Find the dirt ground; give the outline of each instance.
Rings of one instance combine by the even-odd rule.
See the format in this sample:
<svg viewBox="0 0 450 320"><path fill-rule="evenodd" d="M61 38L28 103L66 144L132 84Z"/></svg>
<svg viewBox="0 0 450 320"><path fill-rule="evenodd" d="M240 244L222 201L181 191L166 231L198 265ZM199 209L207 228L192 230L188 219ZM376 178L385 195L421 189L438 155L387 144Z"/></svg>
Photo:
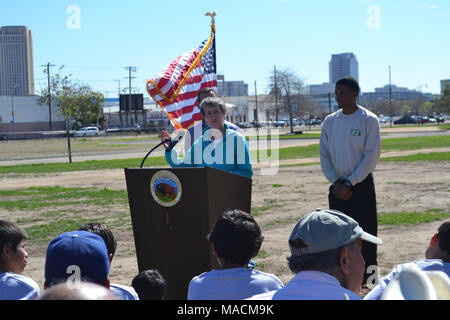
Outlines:
<svg viewBox="0 0 450 320"><path fill-rule="evenodd" d="M280 167L277 174L268 176L259 175L257 169L253 178L252 206L255 210L255 217L263 230L264 240L260 256L256 258L257 269L276 274L285 284L293 276L287 267L286 258L289 254L287 240L294 225L301 216L318 208L328 208L327 195L328 183L322 174L318 164L300 167ZM411 163L380 162L374 173L379 213L414 211L422 212L431 209L441 209L446 213L450 213L450 162L430 162ZM378 260L381 276L388 273L395 264L424 258L424 253L431 237L442 221L436 221L412 226L380 226L378 235L385 243L378 247ZM102 171L72 172L34 176L25 175L1 180L2 189L16 189L37 186L89 187L117 189L126 189L123 169ZM133 277L138 271L132 231L121 231L114 234L118 240L118 250L112 264L110 279L113 283L129 285ZM24 274L36 280L43 287L45 254L47 244L26 246L29 254L28 264Z"/></svg>

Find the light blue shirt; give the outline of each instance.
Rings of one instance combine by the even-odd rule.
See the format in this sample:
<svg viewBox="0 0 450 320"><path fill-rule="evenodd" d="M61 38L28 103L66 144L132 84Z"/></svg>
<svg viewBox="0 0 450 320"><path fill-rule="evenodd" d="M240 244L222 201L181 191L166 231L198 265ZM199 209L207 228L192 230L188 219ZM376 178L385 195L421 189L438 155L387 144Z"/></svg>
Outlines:
<svg viewBox="0 0 450 320"><path fill-rule="evenodd" d="M218 270L214 269L195 277L190 282L188 290L188 300L242 300L258 294L271 291L282 288L283 284L275 275L245 268L232 268L228 269Z"/></svg>
<svg viewBox="0 0 450 320"><path fill-rule="evenodd" d="M171 167L204 167L206 166L236 174L251 178L253 173L249 148L244 136L234 130L232 130L225 124L226 131L224 137L215 144L211 138L211 131L207 128L188 150L183 160L178 159L178 154L174 148L171 152L165 152L165 156L166 160Z"/></svg>
<svg viewBox="0 0 450 320"><path fill-rule="evenodd" d="M377 286L370 291L364 298L364 300L380 300L383 293L385 289L388 285L399 273L405 269L410 267L417 268L423 271L442 271L450 277L450 263L442 261L441 259L424 259L422 260L416 261L398 265L387 275L380 280Z"/></svg>
<svg viewBox="0 0 450 320"><path fill-rule="evenodd" d="M40 294L40 289L38 285L35 281L30 278L21 275L8 272L3 272L5 273L0 274L0 300L32 300L37 298Z"/></svg>
<svg viewBox="0 0 450 320"><path fill-rule="evenodd" d="M317 271L303 271L296 274L285 286L285 287L275 292L272 297L272 300L362 300L359 296L353 292L341 286L337 278L329 274Z"/></svg>
<svg viewBox="0 0 450 320"><path fill-rule="evenodd" d="M120 299L118 300L139 300L138 294L136 292L133 287L117 284L110 284L110 291Z"/></svg>

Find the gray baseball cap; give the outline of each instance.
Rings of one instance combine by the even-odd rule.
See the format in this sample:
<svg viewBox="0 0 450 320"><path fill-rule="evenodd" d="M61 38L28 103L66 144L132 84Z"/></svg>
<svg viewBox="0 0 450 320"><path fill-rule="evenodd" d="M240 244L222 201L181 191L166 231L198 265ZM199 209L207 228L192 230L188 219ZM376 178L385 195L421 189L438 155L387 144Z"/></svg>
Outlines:
<svg viewBox="0 0 450 320"><path fill-rule="evenodd" d="M335 249L350 243L359 238L366 241L376 244L382 244L382 240L364 231L355 220L341 212L336 210L323 210L319 208L312 212L302 217L295 226L289 238L289 243L292 255L300 255L324 252L330 250ZM296 244L297 239L302 241L300 246L298 240Z"/></svg>

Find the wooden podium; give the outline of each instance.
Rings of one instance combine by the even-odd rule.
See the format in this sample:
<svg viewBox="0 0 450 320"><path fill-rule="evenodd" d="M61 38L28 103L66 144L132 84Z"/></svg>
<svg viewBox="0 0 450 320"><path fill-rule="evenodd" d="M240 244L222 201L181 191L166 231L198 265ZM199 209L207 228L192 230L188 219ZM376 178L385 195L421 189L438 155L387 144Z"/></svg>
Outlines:
<svg viewBox="0 0 450 320"><path fill-rule="evenodd" d="M252 179L217 169L206 167L204 168L163 168L159 169L151 168L126 168L125 173L139 272L148 269L158 269L167 281L168 288L165 299L186 299L189 282L195 276L217 267L216 259L211 253L206 237L217 219L226 209L240 209L250 213L251 207L251 195Z"/></svg>

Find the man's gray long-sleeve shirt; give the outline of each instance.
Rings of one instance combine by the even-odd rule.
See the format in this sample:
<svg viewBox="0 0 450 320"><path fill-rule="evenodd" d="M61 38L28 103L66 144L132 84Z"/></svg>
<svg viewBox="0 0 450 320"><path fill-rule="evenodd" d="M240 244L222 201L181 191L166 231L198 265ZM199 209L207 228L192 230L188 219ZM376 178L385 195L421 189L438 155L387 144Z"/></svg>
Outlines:
<svg viewBox="0 0 450 320"><path fill-rule="evenodd" d="M380 157L381 143L380 128L378 119L376 115L363 107L358 106L358 110L351 114L344 114L341 109L327 116L324 120L320 139L320 158L322 171L327 179L332 183L339 179L347 179L354 185L364 180L375 168Z"/></svg>

